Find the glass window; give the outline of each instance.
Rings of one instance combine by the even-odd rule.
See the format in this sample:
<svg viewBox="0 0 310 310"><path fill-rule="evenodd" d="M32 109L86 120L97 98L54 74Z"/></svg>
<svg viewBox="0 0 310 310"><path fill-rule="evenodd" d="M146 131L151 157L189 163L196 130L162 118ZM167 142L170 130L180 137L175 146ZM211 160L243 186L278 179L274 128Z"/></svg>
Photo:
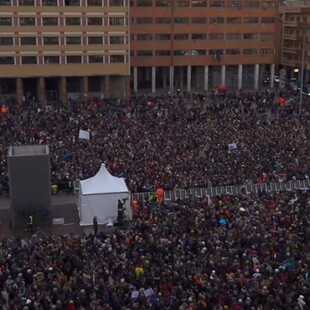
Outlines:
<svg viewBox="0 0 310 310"><path fill-rule="evenodd" d="M174 50L174 56L187 56L189 55L189 51L187 50Z"/></svg>
<svg viewBox="0 0 310 310"><path fill-rule="evenodd" d="M103 24L102 18L100 17L88 17L88 26L99 26Z"/></svg>
<svg viewBox="0 0 310 310"><path fill-rule="evenodd" d="M58 64L60 63L60 59L59 56L45 56L44 59L44 64Z"/></svg>
<svg viewBox="0 0 310 310"><path fill-rule="evenodd" d="M187 33L177 33L179 34L174 34L174 40L188 40L189 38L189 34Z"/></svg>
<svg viewBox="0 0 310 310"><path fill-rule="evenodd" d="M37 45L37 42L36 37L21 37L20 39L21 45Z"/></svg>
<svg viewBox="0 0 310 310"><path fill-rule="evenodd" d="M242 6L242 2L240 1L228 1L227 3L227 7L232 8L241 8Z"/></svg>
<svg viewBox="0 0 310 310"><path fill-rule="evenodd" d="M274 1L263 1L262 3L262 7L265 8L275 8L276 6L276 2Z"/></svg>
<svg viewBox="0 0 310 310"><path fill-rule="evenodd" d="M225 2L223 1L211 1L210 3L210 7L225 7Z"/></svg>
<svg viewBox="0 0 310 310"><path fill-rule="evenodd" d="M67 26L76 25L80 25L81 21L80 22L80 17L66 17L65 22L66 20L66 24Z"/></svg>
<svg viewBox="0 0 310 310"><path fill-rule="evenodd" d="M74 55L70 56L68 56L66 57L67 61L67 64L73 64L82 63L82 57L77 55L72 56Z"/></svg>
<svg viewBox="0 0 310 310"><path fill-rule="evenodd" d="M262 17L261 19L261 23L270 24L271 23L275 23L275 18L273 17Z"/></svg>
<svg viewBox="0 0 310 310"><path fill-rule="evenodd" d="M201 0L193 0L192 3L192 7L207 7L207 1Z"/></svg>
<svg viewBox="0 0 310 310"><path fill-rule="evenodd" d="M189 22L189 18L187 17L178 17L174 18L174 23L179 24L188 24Z"/></svg>
<svg viewBox="0 0 310 310"><path fill-rule="evenodd" d="M137 50L137 56L151 56L153 55L152 50Z"/></svg>
<svg viewBox="0 0 310 310"><path fill-rule="evenodd" d="M170 24L171 22L171 18L167 17L157 17L159 18L155 18L155 23L158 24Z"/></svg>
<svg viewBox="0 0 310 310"><path fill-rule="evenodd" d="M14 65L14 57L10 57L12 56L8 57L7 56L5 57L1 57L0 55L0 65Z"/></svg>
<svg viewBox="0 0 310 310"><path fill-rule="evenodd" d="M153 40L153 34L137 34L137 40L140 41L144 41Z"/></svg>
<svg viewBox="0 0 310 310"><path fill-rule="evenodd" d="M258 38L258 34L256 33L244 33L243 35L243 39L246 40L257 40Z"/></svg>
<svg viewBox="0 0 310 310"><path fill-rule="evenodd" d="M245 1L244 3L244 7L251 8L258 8L259 6L259 1Z"/></svg>
<svg viewBox="0 0 310 310"><path fill-rule="evenodd" d="M171 40L171 35L169 34L156 34L155 37L156 40Z"/></svg>
<svg viewBox="0 0 310 310"><path fill-rule="evenodd" d="M42 6L58 6L58 1L56 0L42 0Z"/></svg>
<svg viewBox="0 0 310 310"><path fill-rule="evenodd" d="M240 49L227 49L226 51L226 55L240 55L241 53Z"/></svg>
<svg viewBox="0 0 310 310"><path fill-rule="evenodd" d="M229 40L241 40L241 33L227 33L226 35L226 39Z"/></svg>
<svg viewBox="0 0 310 310"><path fill-rule="evenodd" d="M223 50L221 49L212 49L210 50L209 51L209 55L213 55L212 56L219 59L221 56L222 54L223 56Z"/></svg>
<svg viewBox="0 0 310 310"><path fill-rule="evenodd" d="M136 22L138 24L152 24L153 20L153 18L151 17L137 17Z"/></svg>
<svg viewBox="0 0 310 310"><path fill-rule="evenodd" d="M20 26L34 26L35 24L35 18L33 17L21 17L20 16L19 21Z"/></svg>
<svg viewBox="0 0 310 310"><path fill-rule="evenodd" d="M97 63L103 63L104 61L104 56L102 55L89 55L88 57L88 61L90 64Z"/></svg>
<svg viewBox="0 0 310 310"><path fill-rule="evenodd" d="M170 7L171 5L171 1L169 0L165 0L167 1L163 0L156 0L156 7Z"/></svg>
<svg viewBox="0 0 310 310"><path fill-rule="evenodd" d="M258 23L259 20L258 17L245 17L244 19L244 23L249 23L254 24Z"/></svg>
<svg viewBox="0 0 310 310"><path fill-rule="evenodd" d="M109 20L109 25L118 26L123 26L124 24L125 19L122 17L110 17Z"/></svg>
<svg viewBox="0 0 310 310"><path fill-rule="evenodd" d="M252 49L250 48L248 49L243 49L243 55L257 55L257 49L252 48Z"/></svg>
<svg viewBox="0 0 310 310"><path fill-rule="evenodd" d="M43 40L43 44L46 45L59 45L59 37L44 37Z"/></svg>
<svg viewBox="0 0 310 310"><path fill-rule="evenodd" d="M193 33L192 36L192 40L203 40L207 39L207 34L205 33Z"/></svg>
<svg viewBox="0 0 310 310"><path fill-rule="evenodd" d="M265 49L260 49L260 55L274 55L274 49L272 48L263 48Z"/></svg>
<svg viewBox="0 0 310 310"><path fill-rule="evenodd" d="M209 38L211 40L223 40L224 38L224 33L210 33Z"/></svg>
<svg viewBox="0 0 310 310"><path fill-rule="evenodd" d="M9 46L13 45L13 37L0 37L0 45L5 46Z"/></svg>
<svg viewBox="0 0 310 310"><path fill-rule="evenodd" d="M109 0L109 6L114 7L122 7L124 5L123 0Z"/></svg>
<svg viewBox="0 0 310 310"><path fill-rule="evenodd" d="M265 41L270 40L274 40L275 36L275 34L273 33L261 33L260 35L260 39L263 40L267 40Z"/></svg>
<svg viewBox="0 0 310 310"><path fill-rule="evenodd" d="M137 7L152 7L152 1L150 0L137 0Z"/></svg>
<svg viewBox="0 0 310 310"><path fill-rule="evenodd" d="M80 0L65 0L65 6L80 6Z"/></svg>
<svg viewBox="0 0 310 310"><path fill-rule="evenodd" d="M11 6L11 0L0 0L0 6Z"/></svg>
<svg viewBox="0 0 310 310"><path fill-rule="evenodd" d="M11 26L12 24L12 18L10 17L0 17L0 25L5 26Z"/></svg>
<svg viewBox="0 0 310 310"><path fill-rule="evenodd" d="M205 17L192 17L192 24L206 24L207 22L207 18Z"/></svg>
<svg viewBox="0 0 310 310"><path fill-rule="evenodd" d="M56 17L43 17L42 22L43 20L43 26L53 25L58 26L58 18Z"/></svg>
<svg viewBox="0 0 310 310"><path fill-rule="evenodd" d="M103 37L101 36L92 36L88 37L88 44L91 45L102 45L103 43Z"/></svg>
<svg viewBox="0 0 310 310"><path fill-rule="evenodd" d="M202 49L194 49L196 50L192 50L191 53L192 56L202 56L206 55L206 50Z"/></svg>
<svg viewBox="0 0 310 310"><path fill-rule="evenodd" d="M123 55L111 55L110 58L110 63L124 63L125 61L125 56Z"/></svg>
<svg viewBox="0 0 310 310"><path fill-rule="evenodd" d="M156 56L170 56L171 54L170 50L156 50L155 53Z"/></svg>
<svg viewBox="0 0 310 310"><path fill-rule="evenodd" d="M100 6L98 7L102 6L102 0L87 0L87 6Z"/></svg>
<svg viewBox="0 0 310 310"><path fill-rule="evenodd" d="M210 23L213 24L224 24L224 21L225 23L224 17L211 17L210 19Z"/></svg>
<svg viewBox="0 0 310 310"><path fill-rule="evenodd" d="M189 7L189 1L178 0L180 1L176 1L175 4L176 7Z"/></svg>
<svg viewBox="0 0 310 310"><path fill-rule="evenodd" d="M19 6L34 6L34 0L19 0Z"/></svg>
<svg viewBox="0 0 310 310"><path fill-rule="evenodd" d="M118 45L125 44L125 38L122 36L110 36L110 44L114 44Z"/></svg>
<svg viewBox="0 0 310 310"><path fill-rule="evenodd" d="M81 45L82 39L81 41L81 37L78 37L72 36L70 37L66 37L66 44L69 45Z"/></svg>
<svg viewBox="0 0 310 310"><path fill-rule="evenodd" d="M241 17L227 17L227 24L240 24L242 22Z"/></svg>
<svg viewBox="0 0 310 310"><path fill-rule="evenodd" d="M37 57L35 56L22 56L21 59L23 61L21 61L23 65L28 64L37 64Z"/></svg>

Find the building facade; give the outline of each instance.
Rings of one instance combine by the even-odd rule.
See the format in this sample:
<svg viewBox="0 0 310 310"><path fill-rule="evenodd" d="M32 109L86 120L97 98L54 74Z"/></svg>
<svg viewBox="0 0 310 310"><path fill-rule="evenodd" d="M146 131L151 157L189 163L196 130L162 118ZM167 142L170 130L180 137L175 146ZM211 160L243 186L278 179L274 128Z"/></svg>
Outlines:
<svg viewBox="0 0 310 310"><path fill-rule="evenodd" d="M131 11L130 15L131 25L131 87L135 92L144 91L155 93L160 90L174 92L178 89L182 91L206 91L213 87L224 85L231 89L258 89L261 85L263 74L268 74L273 85L276 64L279 63L281 42L280 38L281 24L279 16L278 0L234 0L130 0Z"/></svg>
<svg viewBox="0 0 310 310"><path fill-rule="evenodd" d="M128 91L130 69L129 4L127 0L0 0L0 97L7 97L16 94L19 104L26 100L36 98L43 104L49 100L60 100L64 102L69 99L84 98L91 96L104 96L112 94L121 95Z"/></svg>
<svg viewBox="0 0 310 310"><path fill-rule="evenodd" d="M283 9L282 51L281 63L284 67L286 74L288 78L301 79L302 59L302 54L304 53L304 79L308 84L310 81L310 77L309 73L310 67L309 57L310 55L309 51L310 43L309 45L310 25L310 7L305 7L303 3L297 2L288 6Z"/></svg>

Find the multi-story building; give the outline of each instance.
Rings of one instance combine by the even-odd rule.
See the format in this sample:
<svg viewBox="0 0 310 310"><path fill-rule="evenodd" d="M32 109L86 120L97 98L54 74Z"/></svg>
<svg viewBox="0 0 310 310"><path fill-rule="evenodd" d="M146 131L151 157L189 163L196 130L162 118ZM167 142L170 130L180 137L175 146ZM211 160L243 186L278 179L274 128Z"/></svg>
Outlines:
<svg viewBox="0 0 310 310"><path fill-rule="evenodd" d="M207 90L211 87L226 85L232 89L259 89L262 75L266 72L271 78L271 85L274 81L275 65L279 62L281 42L280 37L281 24L277 0L134 0L130 1L131 11L130 15L131 23L131 69L132 87L134 91L146 90L154 92L162 88L169 91L184 90Z"/></svg>
<svg viewBox="0 0 310 310"><path fill-rule="evenodd" d="M127 0L0 0L0 97L16 94L19 102L35 97L42 103L53 99L65 101L70 98L108 95L112 93L117 94L124 94L129 86L130 65L129 60L129 4Z"/></svg>
<svg viewBox="0 0 310 310"><path fill-rule="evenodd" d="M282 55L281 62L286 72L288 78L292 78L301 79L302 55L304 52L304 80L309 83L310 77L309 73L310 67L309 49L310 45L309 39L310 31L310 6L304 6L304 2L292 2L290 5L283 8L283 15L282 44Z"/></svg>

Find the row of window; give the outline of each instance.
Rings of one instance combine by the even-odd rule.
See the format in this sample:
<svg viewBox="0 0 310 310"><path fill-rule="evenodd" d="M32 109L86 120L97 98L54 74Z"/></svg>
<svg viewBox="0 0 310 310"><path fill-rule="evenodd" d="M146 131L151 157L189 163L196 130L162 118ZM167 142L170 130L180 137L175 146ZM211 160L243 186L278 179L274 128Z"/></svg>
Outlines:
<svg viewBox="0 0 310 310"><path fill-rule="evenodd" d="M210 33L209 36L209 39L224 39L224 37L229 40L258 40L256 39L265 40L274 40L276 34L272 33L259 33L261 34L255 33L226 33L226 35L223 33ZM192 33L191 35L187 33L178 33L173 35L173 40L189 40L190 38L193 40L206 40L208 37L207 33ZM137 34L136 39L139 41L146 41L153 40L153 37L155 37L155 40L172 40L172 35L168 33L157 34L153 35L148 33L149 34ZM135 35L131 34L131 40L135 39Z"/></svg>
<svg viewBox="0 0 310 310"><path fill-rule="evenodd" d="M64 41L66 45L81 45L83 42L81 37L77 36L70 36L66 37ZM126 40L125 37L119 36L110 36L108 39L108 44L113 45L120 45L125 44ZM101 36L89 36L87 40L88 45L104 45L104 38ZM51 37L43 37L43 45L57 45L61 44L60 37L49 36ZM19 45L32 45L36 46L38 45L37 41L37 37L20 37L20 41ZM14 37L0 37L0 46L14 46Z"/></svg>
<svg viewBox="0 0 310 310"><path fill-rule="evenodd" d="M209 24L224 24L225 22L228 24L239 24L243 23L248 24L257 24L260 22L264 24L269 24L277 22L275 17L261 17L259 20L259 17L243 17L243 19L240 17L228 17L226 18L218 16L220 17L209 17ZM188 17L175 17L173 20L174 24L189 24L190 22L193 24L204 24L208 23L207 17L192 17L191 19ZM153 24L153 17L137 17L136 19L132 18L130 20L130 24ZM154 19L156 24L171 24L172 19L169 17L158 17Z"/></svg>
<svg viewBox="0 0 310 310"><path fill-rule="evenodd" d="M19 17L17 26L34 26L38 25L38 19L35 17ZM113 26L126 26L126 17L109 17L108 20L108 25ZM59 26L59 18L55 17L42 17L42 26ZM81 17L65 17L65 26L81 26ZM102 26L104 23L102 17L87 17L87 26ZM0 26L13 26L13 17L0 17Z"/></svg>
<svg viewBox="0 0 310 310"><path fill-rule="evenodd" d="M276 8L276 1L243 1L245 2L239 1L228 1L214 0L208 1L204 0L182 1L160 0L156 0L155 2L151 0L139 0L135 1L130 1L130 6L132 7L136 6L137 7L173 7L171 6L183 8L190 7L195 7L199 8L204 7L219 7L242 8L240 7L257 8L261 7L264 8Z"/></svg>
<svg viewBox="0 0 310 310"><path fill-rule="evenodd" d="M100 6L121 7L125 6L126 4L125 0L104 0L106 1L100 0L87 0L87 6ZM53 6L57 7L60 4L58 0L41 0L41 5L44 6ZM21 6L34 6L36 5L36 1L34 0L18 0L18 5ZM81 0L64 0L64 5L67 6L81 6ZM11 6L12 4L12 0L0 0L0 6Z"/></svg>
<svg viewBox="0 0 310 310"><path fill-rule="evenodd" d="M227 40L255 40L259 39L265 41L274 40L275 34L273 33L227 33L209 33L209 40L224 40L224 38ZM67 36L64 40L64 44L69 45L79 45L84 44L82 37L78 36ZM126 37L120 36L109 36L107 44L114 45L121 45L126 44ZM87 39L87 45L103 45L105 42L105 38L101 36L88 36ZM58 45L62 44L59 36L49 36L47 37L43 37L43 45ZM37 46L38 44L37 37L30 37L19 37L19 45L32 45ZM0 37L0 46L14 46L14 37ZM190 36L192 40L207 40L207 33L194 33ZM137 34L137 40L144 41L153 40L153 34ZM155 34L155 40L171 40L171 34ZM175 40L189 40L189 34L183 33L173 35ZM131 35L131 40L134 40L134 35Z"/></svg>
<svg viewBox="0 0 310 310"><path fill-rule="evenodd" d="M83 57L79 55L73 55L69 56L66 56L64 63L61 63L61 56L46 56L43 58L44 64L48 65L49 64L80 64L84 63L83 61ZM87 64L94 64L105 63L105 56L101 55L89 55ZM21 64L25 65L28 64L38 64L38 56L21 56ZM125 55L109 55L109 63L125 63ZM8 56L4 57L0 57L0 65L14 65L16 60L13 56Z"/></svg>
<svg viewBox="0 0 310 310"><path fill-rule="evenodd" d="M129 5L132 7L136 6L137 7L170 7L172 6L184 8L189 7L195 7L199 8L204 7L222 7L239 8L243 7L250 8L276 8L276 1L243 1L226 1L228 2L217 0L212 0L209 2L204 0L184 1L157 0L155 2L155 3L151 0L138 0L135 2L131 0ZM123 0L87 0L87 6L101 6L120 7L124 7L127 3ZM18 6L36 6L36 0L18 0ZM59 6L58 0L41 0L41 6ZM64 3L65 6L81 6L81 0L65 0ZM12 6L12 1L10 0L0 0L0 6Z"/></svg>
<svg viewBox="0 0 310 310"><path fill-rule="evenodd" d="M174 50L173 53L169 50L156 50L155 53L151 50L137 50L136 53L133 51L131 51L131 56L144 56L142 57L149 56L172 56L170 55L179 56L204 56L208 55L217 58L219 57L217 56L228 55L274 55L275 51L273 48L268 48L258 49L252 48L242 49L230 49L222 50L224 49L211 50L207 51L203 49L197 49L189 51L190 50Z"/></svg>

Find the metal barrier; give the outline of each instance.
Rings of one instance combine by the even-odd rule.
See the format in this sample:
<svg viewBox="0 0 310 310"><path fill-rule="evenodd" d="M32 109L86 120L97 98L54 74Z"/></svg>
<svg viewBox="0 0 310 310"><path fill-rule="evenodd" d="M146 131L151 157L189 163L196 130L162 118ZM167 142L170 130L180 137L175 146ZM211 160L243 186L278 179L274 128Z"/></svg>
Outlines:
<svg viewBox="0 0 310 310"><path fill-rule="evenodd" d="M268 192L275 192L279 191L288 190L301 189L310 187L310 179L306 179L304 180L297 180L295 181L291 180L287 182L266 183L262 184L233 185L213 187L201 188L179 189L165 192L165 200L174 201L178 199L201 198L203 197L225 195L237 195L242 193L245 194L255 193L256 194L263 191ZM139 193L132 193L132 199L146 201L149 194L156 194L153 192L141 192ZM79 180L75 180L73 184L75 194L78 194L79 190Z"/></svg>
<svg viewBox="0 0 310 310"><path fill-rule="evenodd" d="M295 181L291 180L287 182L268 183L258 184L236 185L223 186L203 188L179 189L178 190L168 191L165 192L165 200L174 201L178 199L191 198L198 198L210 196L229 195L247 194L254 193L256 194L263 191L268 192L275 192L279 191L288 190L301 189L310 187L310 179L303 180L297 180ZM132 193L132 199L141 200L146 201L149 194L154 194L154 192L145 192L141 193Z"/></svg>

